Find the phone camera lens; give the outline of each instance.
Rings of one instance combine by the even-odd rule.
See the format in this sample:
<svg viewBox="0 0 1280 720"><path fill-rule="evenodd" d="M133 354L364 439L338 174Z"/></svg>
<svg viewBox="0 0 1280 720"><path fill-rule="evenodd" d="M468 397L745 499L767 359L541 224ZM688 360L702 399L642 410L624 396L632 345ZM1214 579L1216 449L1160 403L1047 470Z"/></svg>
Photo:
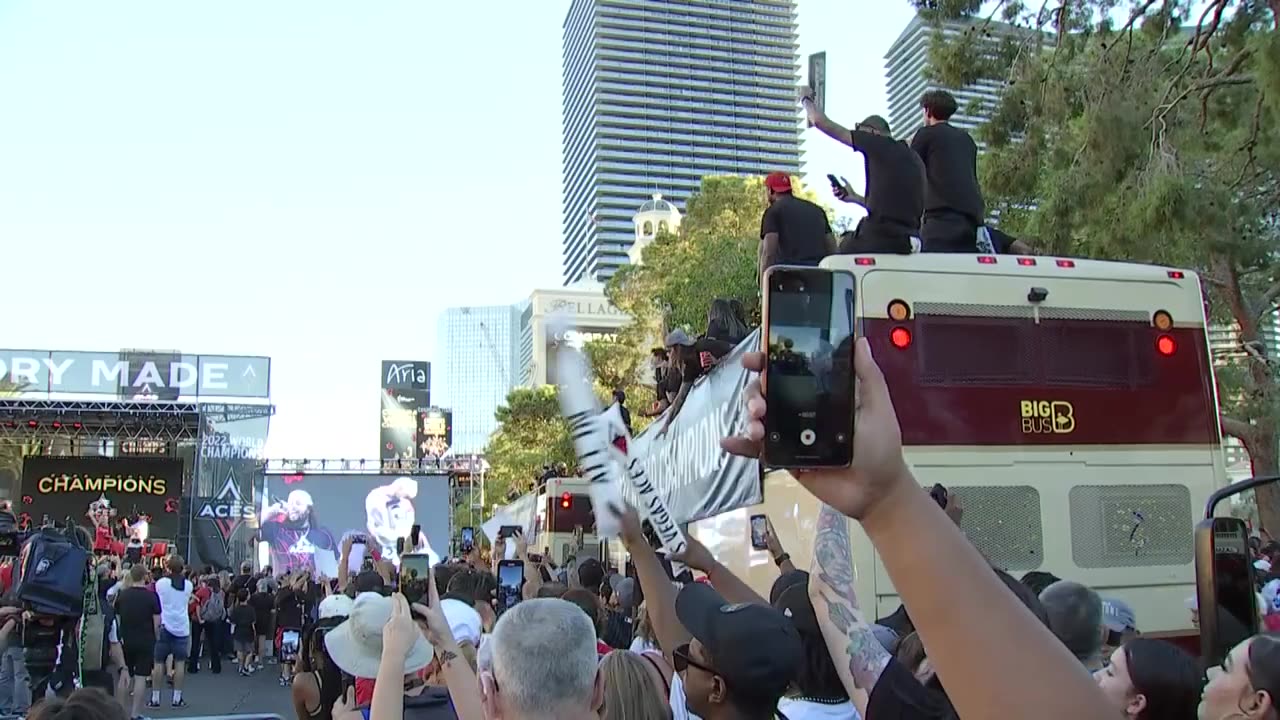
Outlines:
<svg viewBox="0 0 1280 720"><path fill-rule="evenodd" d="M800 283L799 285L798 283L798 291L801 292L805 292L806 289L804 284Z"/></svg>
<svg viewBox="0 0 1280 720"><path fill-rule="evenodd" d="M769 438L770 442L775 443L780 442L781 438L780 433L776 432L769 433Z"/></svg>

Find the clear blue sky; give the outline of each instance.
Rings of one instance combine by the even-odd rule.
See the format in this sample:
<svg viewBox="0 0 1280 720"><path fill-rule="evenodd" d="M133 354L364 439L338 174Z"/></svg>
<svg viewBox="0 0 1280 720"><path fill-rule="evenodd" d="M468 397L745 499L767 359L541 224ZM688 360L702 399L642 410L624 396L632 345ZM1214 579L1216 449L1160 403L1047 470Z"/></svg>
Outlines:
<svg viewBox="0 0 1280 720"><path fill-rule="evenodd" d="M259 354L273 357L273 398L278 407L267 449L272 457L372 457L376 454L379 360L433 358L436 316L447 305L513 303L535 288L560 285L560 93L561 23L569 0L447 2L431 0L219 2L10 0L0 5L0 275L10 309L0 321L0 347L99 350L145 347L217 354ZM802 53L828 51L830 113L844 123L884 109L883 53L911 16L908 0L891 0L877 8L847 0L800 0ZM807 168L818 185L827 171L862 177L852 154L807 130Z"/></svg>

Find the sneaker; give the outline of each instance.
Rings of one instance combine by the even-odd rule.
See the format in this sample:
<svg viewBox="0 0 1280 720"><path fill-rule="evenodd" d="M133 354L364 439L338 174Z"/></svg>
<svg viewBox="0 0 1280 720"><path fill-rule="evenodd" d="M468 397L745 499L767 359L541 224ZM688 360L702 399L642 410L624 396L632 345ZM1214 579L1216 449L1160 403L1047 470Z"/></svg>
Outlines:
<svg viewBox="0 0 1280 720"><path fill-rule="evenodd" d="M146 705L147 708L160 708L160 703L154 699L148 698Z"/></svg>
<svg viewBox="0 0 1280 720"><path fill-rule="evenodd" d="M185 699L185 698L172 702L172 708L184 708L189 707Z"/></svg>
<svg viewBox="0 0 1280 720"><path fill-rule="evenodd" d="M289 683L287 679L282 676L282 677L279 678L279 686L282 687L287 687Z"/></svg>

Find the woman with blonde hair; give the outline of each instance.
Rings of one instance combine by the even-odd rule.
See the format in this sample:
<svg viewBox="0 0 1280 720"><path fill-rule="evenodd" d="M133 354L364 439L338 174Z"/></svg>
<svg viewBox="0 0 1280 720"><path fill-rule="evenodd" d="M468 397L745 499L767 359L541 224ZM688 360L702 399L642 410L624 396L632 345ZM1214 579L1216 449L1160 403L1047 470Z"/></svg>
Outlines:
<svg viewBox="0 0 1280 720"><path fill-rule="evenodd" d="M616 650L609 653L602 662L600 668L604 686L604 702L600 712L601 720L671 720L672 714L667 697L662 694L662 686L654 668L638 655L629 651Z"/></svg>

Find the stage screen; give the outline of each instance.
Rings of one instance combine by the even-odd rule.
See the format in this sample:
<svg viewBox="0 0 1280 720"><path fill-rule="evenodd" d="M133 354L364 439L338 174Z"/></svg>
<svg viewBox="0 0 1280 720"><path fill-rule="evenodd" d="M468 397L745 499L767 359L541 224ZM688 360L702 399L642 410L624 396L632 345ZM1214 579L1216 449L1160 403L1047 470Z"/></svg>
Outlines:
<svg viewBox="0 0 1280 720"><path fill-rule="evenodd" d="M23 464L20 520L28 520L34 528L40 526L46 518L60 524L68 515L89 531L93 538L95 525L106 523L112 528L112 533L118 540L127 537L126 522L133 523L139 514L150 516L148 536L155 539L176 540L178 532L178 510L182 487L183 464L180 459L148 457L27 457ZM91 503L95 512L90 517Z"/></svg>
<svg viewBox="0 0 1280 720"><path fill-rule="evenodd" d="M405 537L416 522L423 529L420 551L431 555L433 565L447 554L449 545L449 482L446 474L411 476L388 474L306 474L266 475L259 512L259 540L269 547L269 563L276 573L305 567L328 577L336 577L342 541L348 535L364 535L368 540L367 549L397 564L396 537Z"/></svg>

